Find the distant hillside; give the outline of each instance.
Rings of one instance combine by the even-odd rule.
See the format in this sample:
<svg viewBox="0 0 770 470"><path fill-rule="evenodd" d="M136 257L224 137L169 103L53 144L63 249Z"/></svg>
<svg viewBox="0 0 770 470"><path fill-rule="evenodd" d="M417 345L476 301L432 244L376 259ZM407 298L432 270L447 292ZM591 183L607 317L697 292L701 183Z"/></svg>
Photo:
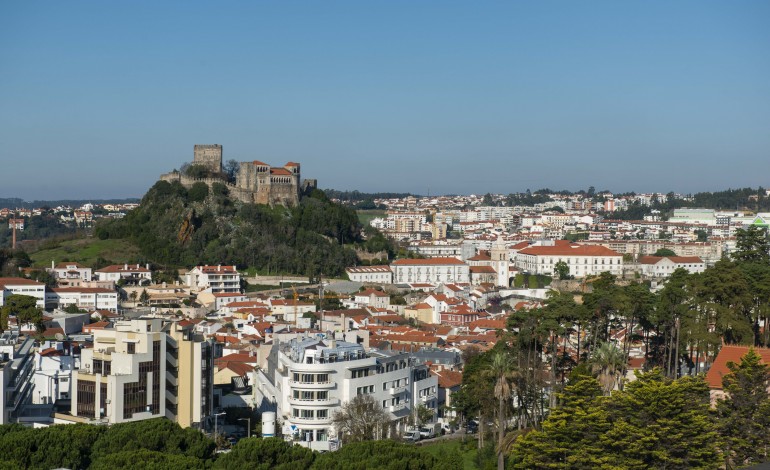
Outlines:
<svg viewBox="0 0 770 470"><path fill-rule="evenodd" d="M69 200L45 200L25 201L19 198L0 198L0 208L7 208L11 209L20 208L26 208L55 207L62 206L79 207L87 203L96 204L119 204L136 203L140 200L136 198L114 199L91 199Z"/></svg>
<svg viewBox="0 0 770 470"><path fill-rule="evenodd" d="M149 262L170 266L192 266L198 264L235 264L242 268L253 267L262 272L275 272L295 273L311 277L342 275L345 267L356 262L355 252L343 245L361 243L361 226L354 210L331 202L322 191L316 190L308 197L303 198L297 208L275 207L242 203L229 198L226 185L215 183L211 188L198 182L188 190L179 183L159 181L145 195L138 208L130 212L123 219L100 222L95 229L95 235L101 239L127 239L132 241Z"/></svg>

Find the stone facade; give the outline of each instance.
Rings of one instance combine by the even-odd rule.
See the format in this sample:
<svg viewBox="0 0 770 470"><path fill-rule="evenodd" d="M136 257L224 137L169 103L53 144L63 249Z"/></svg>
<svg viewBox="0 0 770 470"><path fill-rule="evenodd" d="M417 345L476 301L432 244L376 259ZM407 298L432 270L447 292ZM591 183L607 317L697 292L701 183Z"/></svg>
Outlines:
<svg viewBox="0 0 770 470"><path fill-rule="evenodd" d="M273 167L260 161L240 162L235 184L230 183L218 177L200 178L192 178L175 171L161 175L160 179L169 182L178 181L183 185L188 188L197 182L203 182L210 187L215 183L226 184L231 197L246 203L251 203L271 205L295 206L299 204L300 197L311 192L318 186L315 179L300 181L300 167L298 163L290 162L282 167ZM193 165L204 165L216 174L221 174L222 168L222 145L195 145Z"/></svg>
<svg viewBox="0 0 770 470"><path fill-rule="evenodd" d="M222 172L222 145L216 144L210 145L194 145L194 157L193 164L207 167L211 171L217 173Z"/></svg>

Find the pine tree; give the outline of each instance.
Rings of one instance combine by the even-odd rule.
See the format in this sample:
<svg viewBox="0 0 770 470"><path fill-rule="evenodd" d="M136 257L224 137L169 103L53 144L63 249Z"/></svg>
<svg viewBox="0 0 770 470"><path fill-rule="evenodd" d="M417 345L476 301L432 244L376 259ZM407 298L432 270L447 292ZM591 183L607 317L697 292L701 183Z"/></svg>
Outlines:
<svg viewBox="0 0 770 470"><path fill-rule="evenodd" d="M718 401L717 408L719 431L727 469L767 461L770 444L770 397L767 390L767 384L770 379L770 366L761 363L761 357L751 348L741 359L740 364L728 362L729 373L724 376L722 382L726 397Z"/></svg>

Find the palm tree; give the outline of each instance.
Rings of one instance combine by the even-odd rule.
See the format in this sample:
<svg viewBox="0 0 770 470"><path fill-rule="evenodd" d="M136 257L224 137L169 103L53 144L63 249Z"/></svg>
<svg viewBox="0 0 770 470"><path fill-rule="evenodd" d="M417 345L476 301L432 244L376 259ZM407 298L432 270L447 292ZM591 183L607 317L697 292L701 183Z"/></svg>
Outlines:
<svg viewBox="0 0 770 470"><path fill-rule="evenodd" d="M627 361L625 353L613 343L609 342L605 342L593 351L589 359L589 363L593 374L595 374L602 385L605 394L608 396L620 379L621 372L624 368Z"/></svg>
<svg viewBox="0 0 770 470"><path fill-rule="evenodd" d="M511 384L514 368L514 362L511 356L505 351L497 351L492 357L489 372L491 376L495 381L494 394L498 401L498 409L497 413L498 425L498 443L497 447L498 457L498 469L504 469L504 440L506 424L505 401L511 398L513 390Z"/></svg>

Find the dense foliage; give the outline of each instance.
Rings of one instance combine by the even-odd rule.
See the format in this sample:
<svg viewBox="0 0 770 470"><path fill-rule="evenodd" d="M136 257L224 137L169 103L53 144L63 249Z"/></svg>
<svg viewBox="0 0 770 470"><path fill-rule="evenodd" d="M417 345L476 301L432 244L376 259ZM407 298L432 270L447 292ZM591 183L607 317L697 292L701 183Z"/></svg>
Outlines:
<svg viewBox="0 0 770 470"><path fill-rule="evenodd" d="M294 446L278 438L262 439L258 438L242 439L228 453L214 454L214 442L195 429L184 429L163 418L108 426L99 426L83 424L59 425L36 429L16 424L0 426L0 468L19 468L46 469L52 468L105 469L135 468L170 469L223 468L303 470L310 469L366 469L371 468L458 469L462 466L455 454L436 457L420 448L392 441L363 442L343 446L339 452L321 455L302 447Z"/></svg>
<svg viewBox="0 0 770 470"><path fill-rule="evenodd" d="M242 268L252 267L262 272L275 273L295 273L315 277L322 275L340 275L346 266L356 264L356 254L345 245L362 242L360 224L353 210L331 202L323 192L317 190L302 199L298 207L290 208L241 203L230 198L225 185L215 184L210 188L201 183L187 189L177 182L158 181L147 193L139 207L120 220L106 221L97 226L95 232L99 238L129 238L139 247L147 261L169 266L191 266L199 264L235 264Z"/></svg>

